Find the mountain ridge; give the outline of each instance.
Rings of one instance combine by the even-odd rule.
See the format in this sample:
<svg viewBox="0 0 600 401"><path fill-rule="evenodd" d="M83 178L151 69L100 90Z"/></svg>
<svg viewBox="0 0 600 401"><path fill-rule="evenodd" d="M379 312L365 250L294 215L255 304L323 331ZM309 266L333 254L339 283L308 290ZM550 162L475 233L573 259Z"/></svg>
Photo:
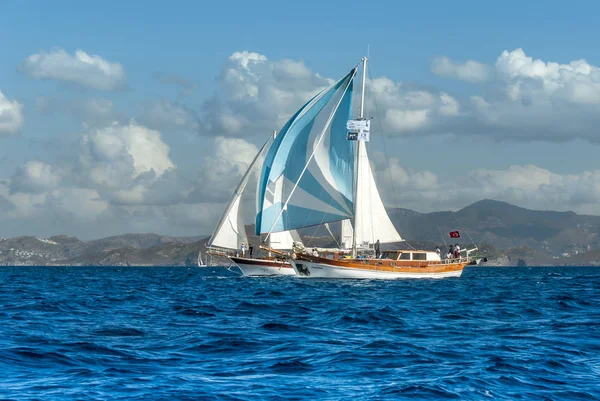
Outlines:
<svg viewBox="0 0 600 401"><path fill-rule="evenodd" d="M580 215L572 211L561 212L555 211L532 210L501 201L483 199L456 211L441 211L423 213L401 208L389 208L388 212L393 223L409 244L430 248L456 242L447 234L458 229L461 233L460 243L477 243L489 253L515 263L519 258L528 264L569 264L576 261L584 261L588 264L600 264L600 216ZM0 239L0 265L116 265L171 265L190 266L195 264L198 251L204 248L209 236L182 237L168 236L152 233L134 234L130 233L85 241L63 234L45 238L26 236ZM313 227L300 231L308 246L335 246L335 241L322 229ZM261 239L253 233L253 225L247 227L249 241L257 249ZM340 224L330 225L334 234Z"/></svg>

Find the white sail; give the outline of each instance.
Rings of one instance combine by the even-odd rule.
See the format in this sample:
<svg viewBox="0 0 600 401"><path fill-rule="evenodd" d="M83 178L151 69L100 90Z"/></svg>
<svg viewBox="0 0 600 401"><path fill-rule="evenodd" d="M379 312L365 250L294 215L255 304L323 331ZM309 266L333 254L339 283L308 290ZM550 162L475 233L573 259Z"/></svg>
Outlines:
<svg viewBox="0 0 600 401"><path fill-rule="evenodd" d="M228 249L239 249L242 243L248 243L244 223L242 210L240 207L242 193L235 194L232 202L220 222L215 232L208 243L208 247L216 247Z"/></svg>
<svg viewBox="0 0 600 401"><path fill-rule="evenodd" d="M272 249L283 250L292 250L294 242L301 242L299 236L295 229L290 231L285 231L281 232L273 233L269 236L269 244Z"/></svg>
<svg viewBox="0 0 600 401"><path fill-rule="evenodd" d="M258 162L260 161L264 152L272 141L271 137L263 146L249 166L247 170L235 191L233 197L218 223L214 232L207 244L208 247L215 247L227 249L239 249L242 243L248 243L244 222L244 217L241 205L242 196L253 171Z"/></svg>
<svg viewBox="0 0 600 401"><path fill-rule="evenodd" d="M351 221L348 219L341 221L341 244L342 248L347 250L352 248L352 241L353 231Z"/></svg>
<svg viewBox="0 0 600 401"><path fill-rule="evenodd" d="M398 242L403 240L395 228L386 211L375 183L364 141L358 141L358 149L356 194L355 217L356 243L357 247L362 248L367 247L378 240L382 243Z"/></svg>

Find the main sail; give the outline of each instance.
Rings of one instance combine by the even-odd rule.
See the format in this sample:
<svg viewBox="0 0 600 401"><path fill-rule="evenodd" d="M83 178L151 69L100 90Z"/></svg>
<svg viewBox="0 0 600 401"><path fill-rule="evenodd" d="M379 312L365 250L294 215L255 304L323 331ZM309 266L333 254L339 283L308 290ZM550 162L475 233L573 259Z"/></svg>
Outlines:
<svg viewBox="0 0 600 401"><path fill-rule="evenodd" d="M357 176L356 207L355 225L356 235L356 245L360 248L365 248L374 243L378 240L383 243L399 242L403 240L391 221L382 201L374 179L367 152L365 142L359 140L358 145Z"/></svg>
<svg viewBox="0 0 600 401"><path fill-rule="evenodd" d="M227 249L239 249L242 243L248 243L244 222L244 216L241 206L242 196L255 167L262 157L266 149L273 139L271 137L263 146L249 166L246 172L234 192L233 197L222 216L207 244L208 247L215 247Z"/></svg>
<svg viewBox="0 0 600 401"><path fill-rule="evenodd" d="M356 143L346 139L346 123L350 116L354 78L357 70L353 69L350 73L317 95L302 107L285 125L275 139L265 158L259 184L256 226L256 234L284 231L346 219L352 216L353 208L353 192L354 158L356 150Z"/></svg>

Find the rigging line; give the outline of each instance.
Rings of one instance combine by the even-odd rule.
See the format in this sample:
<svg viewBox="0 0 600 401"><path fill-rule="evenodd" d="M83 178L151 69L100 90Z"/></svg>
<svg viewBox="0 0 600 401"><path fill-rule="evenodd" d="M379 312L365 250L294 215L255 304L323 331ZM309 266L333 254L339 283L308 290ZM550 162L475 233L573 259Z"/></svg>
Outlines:
<svg viewBox="0 0 600 401"><path fill-rule="evenodd" d="M396 195L395 187L393 182L393 178L391 174L390 163L390 159L387 151L388 147L385 134L383 130L383 126L381 122L381 118L377 101L375 95L374 91L371 90L371 98L374 104L377 117L378 125L384 144L384 153L388 166L388 174L390 181L391 186L394 199L394 205L396 209L398 206L398 199ZM371 82L373 80L371 72L372 68L368 71Z"/></svg>
<svg viewBox="0 0 600 401"><path fill-rule="evenodd" d="M448 246L445 240L445 237L443 235L441 230L439 226L436 226L440 234L441 238L444 243L445 248L446 247Z"/></svg>
<svg viewBox="0 0 600 401"><path fill-rule="evenodd" d="M385 134L381 120L380 112L374 91L370 89L371 93L370 97L373 101L377 118L379 130L384 143L384 153L388 166L388 175L390 182L391 187L394 200L394 207L397 212L398 206L398 197L397 197L390 166L390 159L388 153L388 147ZM371 81L373 80L372 75L372 67L368 70L369 78ZM407 245L414 250L416 249L407 241L405 239L404 241Z"/></svg>
<svg viewBox="0 0 600 401"><path fill-rule="evenodd" d="M462 224L457 217L455 213L451 211L452 216L454 217L457 223L461 229L463 229L467 236L467 237L472 244L476 247L477 247L477 244L473 241L465 227Z"/></svg>
<svg viewBox="0 0 600 401"><path fill-rule="evenodd" d="M316 236L317 231L321 225L322 225L326 215L326 213L323 213L320 221L319 224L315 225L315 226L312 237L309 240L306 245L310 245L312 241ZM304 222L305 227L309 217L310 217L314 210L310 210L310 211ZM324 191L325 193L325 188L321 186L321 190L318 198L320 198ZM327 206L331 206L332 202L334 201L334 197L330 197L330 199ZM339 247L339 243L328 228L327 228L329 232L332 236L338 245ZM351 151L348 153L349 157L352 153Z"/></svg>
<svg viewBox="0 0 600 401"><path fill-rule="evenodd" d="M330 228L328 223L326 223L324 224L327 230L331 236L334 240L337 245L338 249L340 249L342 248L340 244L337 240L333 233L332 232Z"/></svg>

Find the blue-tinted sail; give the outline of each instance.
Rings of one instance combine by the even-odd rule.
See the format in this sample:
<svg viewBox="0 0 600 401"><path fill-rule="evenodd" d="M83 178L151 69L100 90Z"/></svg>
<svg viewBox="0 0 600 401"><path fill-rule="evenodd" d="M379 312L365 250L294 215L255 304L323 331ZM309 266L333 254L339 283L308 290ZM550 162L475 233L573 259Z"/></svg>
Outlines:
<svg viewBox="0 0 600 401"><path fill-rule="evenodd" d="M356 151L356 142L346 140L346 122L350 118L353 84L356 70L352 70L348 75L320 93L303 106L284 126L268 151L263 166L259 185L258 210L256 222L256 234L296 229L348 218L352 215L353 203L354 156Z"/></svg>

